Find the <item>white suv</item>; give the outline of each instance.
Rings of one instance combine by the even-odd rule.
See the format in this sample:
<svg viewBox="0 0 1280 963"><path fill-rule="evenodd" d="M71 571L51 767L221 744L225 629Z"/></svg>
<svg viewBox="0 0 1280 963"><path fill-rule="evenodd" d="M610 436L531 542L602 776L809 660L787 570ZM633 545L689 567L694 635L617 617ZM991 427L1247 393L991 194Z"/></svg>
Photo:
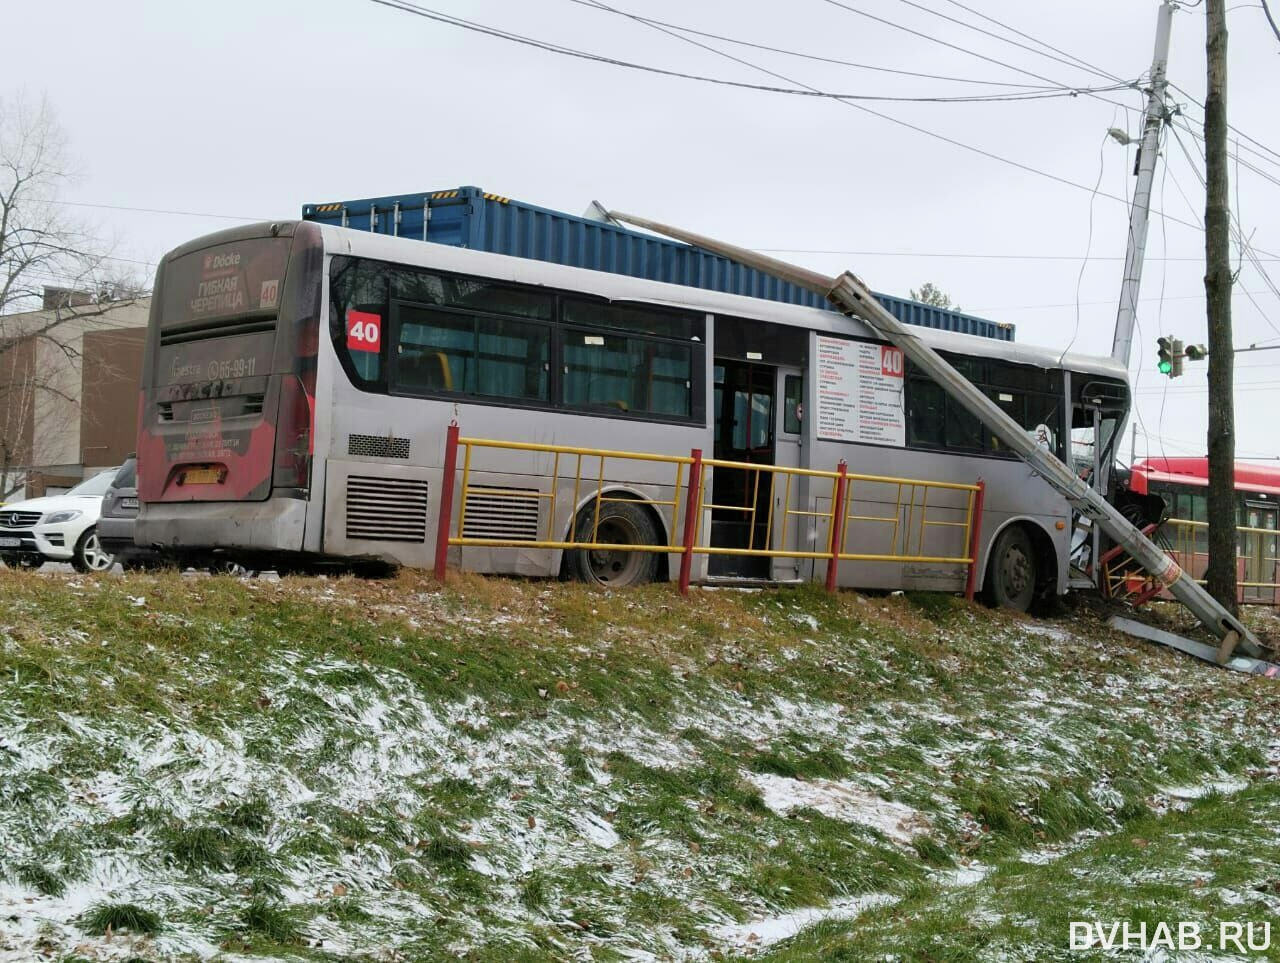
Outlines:
<svg viewBox="0 0 1280 963"><path fill-rule="evenodd" d="M102 550L97 538L96 527L101 511L102 499L119 469L114 468L95 475L63 494L7 504L0 508L0 561L11 567L35 568L46 561L70 562L78 572L105 571L111 567L114 559Z"/></svg>

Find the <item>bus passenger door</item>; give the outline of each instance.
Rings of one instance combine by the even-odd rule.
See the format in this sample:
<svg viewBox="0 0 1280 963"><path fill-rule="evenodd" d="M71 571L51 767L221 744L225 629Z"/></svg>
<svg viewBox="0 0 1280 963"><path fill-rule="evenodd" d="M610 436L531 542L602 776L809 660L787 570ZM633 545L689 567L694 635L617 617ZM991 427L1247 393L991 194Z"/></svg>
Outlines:
<svg viewBox="0 0 1280 963"><path fill-rule="evenodd" d="M716 467L708 500L712 506L710 546L752 553L768 546L769 472L745 466L774 463L777 370L773 366L718 358L715 367L715 459L732 462L745 467ZM755 579L770 579L770 559L763 554L711 554L708 565L709 576Z"/></svg>
<svg viewBox="0 0 1280 963"><path fill-rule="evenodd" d="M775 412L775 439L774 464L780 467L804 467L802 447L804 409L803 404L804 395L803 374L799 368L779 367L777 373L776 396L779 400ZM798 517L787 518L785 514L787 507L799 508L805 487L800 477L777 472L773 482L773 507L771 548L787 551L798 551L803 520ZM778 581L792 581L801 578L800 558L772 558L771 578Z"/></svg>

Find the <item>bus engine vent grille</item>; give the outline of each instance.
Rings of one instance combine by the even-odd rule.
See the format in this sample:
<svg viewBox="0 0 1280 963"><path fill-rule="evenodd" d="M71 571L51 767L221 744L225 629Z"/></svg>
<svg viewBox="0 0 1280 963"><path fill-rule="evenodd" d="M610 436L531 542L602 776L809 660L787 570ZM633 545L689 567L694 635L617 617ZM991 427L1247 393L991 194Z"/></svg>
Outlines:
<svg viewBox="0 0 1280 963"><path fill-rule="evenodd" d="M352 475L347 477L346 496L346 538L359 540L422 543L426 540L428 509L428 486L425 481L380 477Z"/></svg>
<svg viewBox="0 0 1280 963"><path fill-rule="evenodd" d="M378 436L354 433L348 437L348 454L355 456L401 459L407 460L410 456L410 439L390 436Z"/></svg>
<svg viewBox="0 0 1280 963"><path fill-rule="evenodd" d="M469 493L466 500L462 535L467 538L488 539L507 541L538 541L539 499L537 490L500 486L485 485L483 491Z"/></svg>

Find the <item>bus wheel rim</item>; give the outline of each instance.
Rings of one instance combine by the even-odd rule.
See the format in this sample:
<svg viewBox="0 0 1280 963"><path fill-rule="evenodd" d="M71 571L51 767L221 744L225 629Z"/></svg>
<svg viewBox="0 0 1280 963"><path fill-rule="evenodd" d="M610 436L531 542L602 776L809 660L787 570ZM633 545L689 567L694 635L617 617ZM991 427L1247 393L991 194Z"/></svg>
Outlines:
<svg viewBox="0 0 1280 963"><path fill-rule="evenodd" d="M1030 562L1025 553L1018 547L1011 547L1005 554L1002 566L1002 576L1007 593L1012 597L1018 597L1025 591L1030 580Z"/></svg>
<svg viewBox="0 0 1280 963"><path fill-rule="evenodd" d="M596 582L606 585L625 580L631 576L641 561L639 552L602 549L590 549L588 553L588 566L592 577ZM629 522L621 518L610 518L601 522L596 534L596 542L626 545L637 543L639 533Z"/></svg>

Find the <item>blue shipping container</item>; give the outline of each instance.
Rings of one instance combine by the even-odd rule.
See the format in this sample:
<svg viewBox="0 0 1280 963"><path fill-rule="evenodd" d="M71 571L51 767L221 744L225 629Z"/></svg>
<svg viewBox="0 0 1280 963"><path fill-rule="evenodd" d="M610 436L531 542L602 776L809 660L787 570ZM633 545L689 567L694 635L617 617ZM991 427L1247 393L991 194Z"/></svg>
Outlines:
<svg viewBox="0 0 1280 963"><path fill-rule="evenodd" d="M303 219L398 236L787 303L832 309L824 297L723 257L683 243L634 231L608 222L592 220L520 202L472 187L303 206ZM932 306L907 299L875 293L881 304L903 323L1009 341L1014 340L1014 326Z"/></svg>

